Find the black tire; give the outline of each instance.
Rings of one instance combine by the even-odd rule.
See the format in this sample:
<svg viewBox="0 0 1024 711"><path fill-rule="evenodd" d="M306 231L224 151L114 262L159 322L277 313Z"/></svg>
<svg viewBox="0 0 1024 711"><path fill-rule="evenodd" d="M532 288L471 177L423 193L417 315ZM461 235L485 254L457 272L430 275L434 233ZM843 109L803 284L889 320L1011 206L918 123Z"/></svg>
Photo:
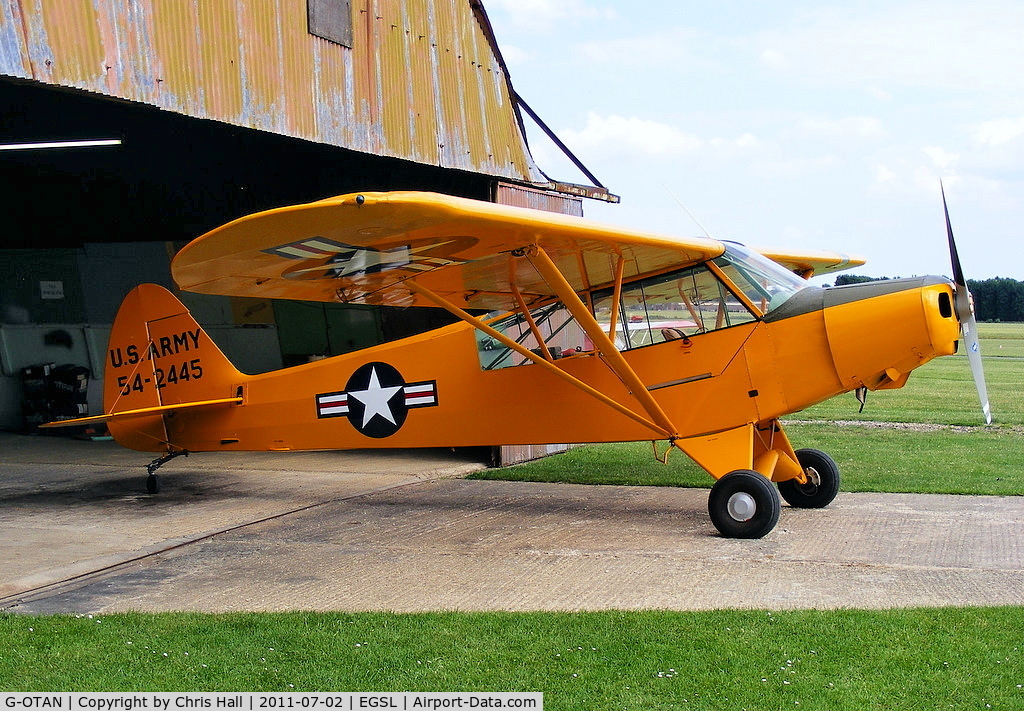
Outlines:
<svg viewBox="0 0 1024 711"><path fill-rule="evenodd" d="M160 493L161 486L160 477L154 473L147 476L146 487L147 493L154 495Z"/></svg>
<svg viewBox="0 0 1024 711"><path fill-rule="evenodd" d="M780 516L781 504L778 492L767 478L753 470L736 470L720 478L712 488L708 501L708 508L711 519L718 531L725 537L750 539L763 537L775 527Z"/></svg>
<svg viewBox="0 0 1024 711"><path fill-rule="evenodd" d="M778 484L779 493L790 506L798 508L822 508L828 506L836 497L840 488L840 474L838 466L832 458L824 452L814 449L802 449L796 451L797 458L808 477L807 484L801 484L794 480L783 481Z"/></svg>

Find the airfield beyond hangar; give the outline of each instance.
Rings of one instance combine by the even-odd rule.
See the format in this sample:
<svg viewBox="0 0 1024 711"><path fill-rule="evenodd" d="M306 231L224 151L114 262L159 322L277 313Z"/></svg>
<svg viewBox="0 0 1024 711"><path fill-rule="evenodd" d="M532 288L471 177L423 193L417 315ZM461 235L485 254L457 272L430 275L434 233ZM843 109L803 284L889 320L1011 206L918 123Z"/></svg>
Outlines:
<svg viewBox="0 0 1024 711"><path fill-rule="evenodd" d="M161 495L144 494L146 454L123 450L113 443L0 434L0 608L25 613L96 613L177 610L546 610L762 608L772 609L1024 604L1024 498L842 493L827 510L784 509L778 528L762 540L720 538L708 519L704 490L471 481L460 477L483 466L462 455L439 451L199 454L166 465Z"/></svg>

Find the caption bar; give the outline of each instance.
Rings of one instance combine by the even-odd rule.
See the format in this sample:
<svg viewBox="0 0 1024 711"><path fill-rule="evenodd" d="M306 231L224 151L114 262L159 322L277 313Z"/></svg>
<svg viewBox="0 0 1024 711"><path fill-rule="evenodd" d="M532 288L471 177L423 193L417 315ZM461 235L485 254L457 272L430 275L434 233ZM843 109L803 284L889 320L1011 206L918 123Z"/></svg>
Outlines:
<svg viewBox="0 0 1024 711"><path fill-rule="evenodd" d="M0 692L0 711L11 709L18 711L177 711L183 709L238 711L283 711L309 709L356 711L363 709L414 711L440 711L448 709L523 709L543 711L543 692L406 692L276 693L255 692L237 693L193 692L83 692L61 693Z"/></svg>

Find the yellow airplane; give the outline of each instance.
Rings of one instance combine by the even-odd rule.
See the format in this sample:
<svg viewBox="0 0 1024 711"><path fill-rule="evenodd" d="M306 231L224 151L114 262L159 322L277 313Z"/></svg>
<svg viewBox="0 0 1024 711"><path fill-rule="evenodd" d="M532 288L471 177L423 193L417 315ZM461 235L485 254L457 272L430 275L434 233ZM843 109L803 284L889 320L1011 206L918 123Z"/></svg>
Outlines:
<svg viewBox="0 0 1024 711"><path fill-rule="evenodd" d="M838 493L840 477L835 461L817 449L794 450L778 419L843 392L902 387L912 371L934 357L955 353L962 324L974 350L977 346L971 304L953 247L955 283L941 277L901 279L835 288L810 287L804 277L864 263L838 254L759 251L711 239L658 236L551 213L428 193L395 192L352 194L251 215L222 226L188 244L172 261L172 274L180 289L203 293L401 307L426 305L447 309L460 323L390 343L260 375L244 375L233 366L178 299L162 287L143 283L127 295L112 326L106 367L103 415L51 424L65 426L104 420L118 443L135 450L166 452L148 466L147 489L158 492L157 467L187 452L501 445L661 440L685 452L715 479L708 505L711 520L723 536L757 538L771 531L780 516L780 495L793 507L826 507Z"/></svg>

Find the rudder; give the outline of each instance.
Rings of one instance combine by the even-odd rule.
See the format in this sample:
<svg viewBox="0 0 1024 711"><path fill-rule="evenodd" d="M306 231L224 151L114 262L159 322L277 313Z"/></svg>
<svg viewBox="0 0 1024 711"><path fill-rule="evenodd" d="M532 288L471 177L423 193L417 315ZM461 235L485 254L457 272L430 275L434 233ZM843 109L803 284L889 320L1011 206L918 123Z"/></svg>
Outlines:
<svg viewBox="0 0 1024 711"><path fill-rule="evenodd" d="M109 341L104 382L104 412L111 413L230 397L245 377L230 362L177 298L166 289L155 284L143 284L134 288L123 300L113 325ZM161 451L173 445L168 440L163 413L127 422L109 421L110 432L122 446L145 451Z"/></svg>

